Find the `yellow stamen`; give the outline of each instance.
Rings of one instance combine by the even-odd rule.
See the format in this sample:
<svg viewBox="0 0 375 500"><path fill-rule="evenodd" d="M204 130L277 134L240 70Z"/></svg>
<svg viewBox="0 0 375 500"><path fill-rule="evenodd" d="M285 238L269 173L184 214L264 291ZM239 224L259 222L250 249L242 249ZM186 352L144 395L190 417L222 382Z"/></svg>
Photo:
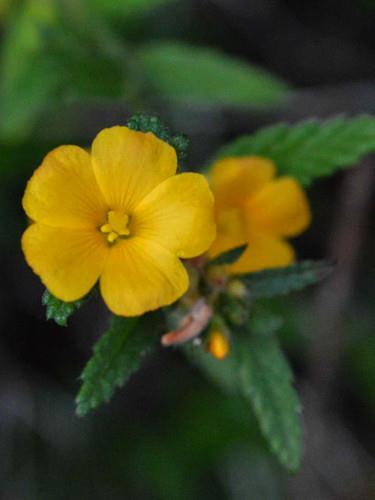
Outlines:
<svg viewBox="0 0 375 500"><path fill-rule="evenodd" d="M112 210L107 213L107 222L100 227L100 231L105 234L107 234L107 239L109 243L113 243L117 240L119 236L127 236L131 233L128 227L129 220L129 216L121 211L116 211Z"/></svg>
<svg viewBox="0 0 375 500"><path fill-rule="evenodd" d="M112 243L118 238L118 234L115 232L110 232L107 237L107 240L111 243Z"/></svg>
<svg viewBox="0 0 375 500"><path fill-rule="evenodd" d="M100 232L106 233L110 233L112 230L110 224L105 224L103 225L102 225L100 229L102 231Z"/></svg>

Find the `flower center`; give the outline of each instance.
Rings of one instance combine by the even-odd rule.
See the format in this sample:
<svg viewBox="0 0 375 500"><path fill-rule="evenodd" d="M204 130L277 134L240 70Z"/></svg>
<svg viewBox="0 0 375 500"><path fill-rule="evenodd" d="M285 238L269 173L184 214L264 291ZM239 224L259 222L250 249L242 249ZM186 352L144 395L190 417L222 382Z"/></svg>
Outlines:
<svg viewBox="0 0 375 500"><path fill-rule="evenodd" d="M112 210L107 213L107 222L100 227L100 231L105 234L109 243L115 242L119 237L123 236L127 236L131 233L128 226L129 222L129 215L128 215L121 211L116 211Z"/></svg>

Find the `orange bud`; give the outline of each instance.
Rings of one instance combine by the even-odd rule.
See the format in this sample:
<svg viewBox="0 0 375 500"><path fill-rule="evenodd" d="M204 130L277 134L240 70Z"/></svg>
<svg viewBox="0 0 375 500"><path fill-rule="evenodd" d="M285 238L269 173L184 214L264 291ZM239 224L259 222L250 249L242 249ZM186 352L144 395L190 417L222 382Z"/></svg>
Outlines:
<svg viewBox="0 0 375 500"><path fill-rule="evenodd" d="M211 355L220 360L224 359L228 354L230 349L230 345L227 337L219 330L213 330L209 335L209 339L207 347L208 353L209 351Z"/></svg>

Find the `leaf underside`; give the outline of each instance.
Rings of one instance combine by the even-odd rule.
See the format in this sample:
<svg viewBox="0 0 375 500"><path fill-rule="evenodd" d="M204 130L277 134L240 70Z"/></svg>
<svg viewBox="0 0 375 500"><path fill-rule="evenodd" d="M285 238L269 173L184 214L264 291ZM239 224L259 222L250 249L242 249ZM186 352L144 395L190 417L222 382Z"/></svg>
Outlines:
<svg viewBox="0 0 375 500"><path fill-rule="evenodd" d="M227 265L231 264L238 260L248 245L246 244L232 249L219 255L207 263L211 266L226 265Z"/></svg>
<svg viewBox="0 0 375 500"><path fill-rule="evenodd" d="M249 295L253 299L270 297L278 295L284 295L294 291L300 290L308 286L316 283L324 279L332 272L333 268L332 263L325 261L303 261L286 267L280 268L270 269L239 276L239 277L245 285Z"/></svg>

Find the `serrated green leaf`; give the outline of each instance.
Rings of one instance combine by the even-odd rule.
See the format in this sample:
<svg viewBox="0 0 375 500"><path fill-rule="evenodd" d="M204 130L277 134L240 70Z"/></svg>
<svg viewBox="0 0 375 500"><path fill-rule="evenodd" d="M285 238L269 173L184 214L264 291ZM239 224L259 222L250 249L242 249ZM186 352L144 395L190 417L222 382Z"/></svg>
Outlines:
<svg viewBox="0 0 375 500"><path fill-rule="evenodd" d="M281 462L288 470L293 471L298 469L301 457L301 427L299 418L300 408L298 397L293 387L293 375L287 362L274 335L259 335L253 334L248 341L247 345L242 348L239 356L239 373L240 383L243 393L251 402L263 433L267 439L271 448Z"/></svg>
<svg viewBox="0 0 375 500"><path fill-rule="evenodd" d="M333 268L333 264L326 261L304 261L285 267L272 269L246 274L239 277L245 285L251 299L270 297L277 295L284 295L304 288L320 281L329 275Z"/></svg>
<svg viewBox="0 0 375 500"><path fill-rule="evenodd" d="M209 261L208 264L211 266L216 265L214 266L221 265L228 265L233 263L238 260L238 259L247 247L247 244L245 244L230 250L221 254L215 258Z"/></svg>
<svg viewBox="0 0 375 500"><path fill-rule="evenodd" d="M139 318L127 318L112 316L109 328L94 346L93 355L86 365L81 375L82 385L76 399L76 413L82 417L104 402L108 402L117 388L125 384L131 375L138 369L146 354L150 352L155 345L159 334L158 328L155 328L155 314Z"/></svg>
<svg viewBox="0 0 375 500"><path fill-rule="evenodd" d="M46 308L46 316L47 320L53 319L59 326L67 326L67 321L71 315L83 305L86 300L86 298L81 299L76 301L69 302L65 302L59 299L54 296L46 289L42 296L42 303Z"/></svg>
<svg viewBox="0 0 375 500"><path fill-rule="evenodd" d="M293 387L293 376L287 361L282 352L276 337L273 332L277 327L274 316L269 323L270 331L264 331L265 322L257 327L254 323L248 325L246 334L235 336L232 340L230 354L223 360L217 360L200 348L192 346L185 347L185 351L191 361L199 366L210 378L227 392L231 393L240 394L250 403L259 422L260 427L272 450L284 466L291 471L295 471L299 466L301 455L301 427L299 418L300 408L298 397Z"/></svg>
<svg viewBox="0 0 375 500"><path fill-rule="evenodd" d="M270 106L282 102L288 94L288 89L286 84L265 71L238 60L212 49L193 46L173 41L148 44L139 48L137 53L147 81L156 94L168 100L187 103L205 104L219 106Z"/></svg>
<svg viewBox="0 0 375 500"><path fill-rule="evenodd" d="M275 161L279 175L290 175L299 180L302 184L307 185L313 180L320 177L330 175L340 168L353 165L363 156L375 151L375 117L363 115L355 118L339 117L325 121L311 120L294 125L280 124L262 129L253 135L244 136L225 146L219 151L217 157L259 155Z"/></svg>
<svg viewBox="0 0 375 500"><path fill-rule="evenodd" d="M151 132L159 138L172 146L176 151L179 160L184 159L186 156L189 144L188 138L182 134L171 134L170 130L164 125L158 117L144 114L138 114L131 117L127 122L127 126L133 130L145 132Z"/></svg>

